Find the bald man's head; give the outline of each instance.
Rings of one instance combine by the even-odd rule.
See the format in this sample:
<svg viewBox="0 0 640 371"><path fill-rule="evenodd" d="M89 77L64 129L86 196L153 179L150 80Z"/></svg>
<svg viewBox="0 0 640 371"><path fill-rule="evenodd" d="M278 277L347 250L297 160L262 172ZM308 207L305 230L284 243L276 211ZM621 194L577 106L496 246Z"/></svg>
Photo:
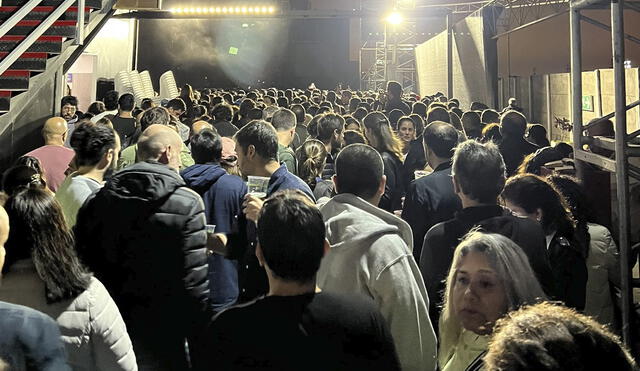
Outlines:
<svg viewBox="0 0 640 371"><path fill-rule="evenodd" d="M67 123L65 119L61 117L53 117L46 120L46 121L43 127L42 132L46 145L63 145L66 138L67 132Z"/></svg>
<svg viewBox="0 0 640 371"><path fill-rule="evenodd" d="M167 126L161 125L151 125L143 132L138 142L137 161L157 161L167 165L177 171L181 165L180 154L182 147L182 141L180 135Z"/></svg>
<svg viewBox="0 0 640 371"><path fill-rule="evenodd" d="M192 124L192 129L191 134L194 135L199 133L203 130L206 129L215 130L213 126L209 123L205 121L201 120L197 121Z"/></svg>

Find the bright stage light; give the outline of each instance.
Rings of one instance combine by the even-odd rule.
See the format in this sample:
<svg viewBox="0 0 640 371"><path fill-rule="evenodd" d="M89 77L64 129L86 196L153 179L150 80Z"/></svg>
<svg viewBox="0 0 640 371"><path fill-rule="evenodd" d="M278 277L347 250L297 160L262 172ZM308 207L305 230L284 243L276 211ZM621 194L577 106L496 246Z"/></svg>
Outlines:
<svg viewBox="0 0 640 371"><path fill-rule="evenodd" d="M247 8L246 7L242 7L241 10L241 11L243 14L247 12Z"/></svg>
<svg viewBox="0 0 640 371"><path fill-rule="evenodd" d="M267 5L253 6L246 5L242 6L228 6L206 7L177 7L168 9L169 12L175 14L182 14L186 15L193 14L224 14L243 15L252 14L256 15L267 14L274 14L276 11L276 7Z"/></svg>
<svg viewBox="0 0 640 371"><path fill-rule="evenodd" d="M274 11L274 7L269 7L268 9L269 13L273 13Z"/></svg>
<svg viewBox="0 0 640 371"><path fill-rule="evenodd" d="M222 13L227 13L227 8L225 7L222 8Z"/></svg>
<svg viewBox="0 0 640 371"><path fill-rule="evenodd" d="M387 23L394 25L398 25L402 23L403 21L403 17L400 13L396 12L392 12L394 13L389 14L385 19Z"/></svg>

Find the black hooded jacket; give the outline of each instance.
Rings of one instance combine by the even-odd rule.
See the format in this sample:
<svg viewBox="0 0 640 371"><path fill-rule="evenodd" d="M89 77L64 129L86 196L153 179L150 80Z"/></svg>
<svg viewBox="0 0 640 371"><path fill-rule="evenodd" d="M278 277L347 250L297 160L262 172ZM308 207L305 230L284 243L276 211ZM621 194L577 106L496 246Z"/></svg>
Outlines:
<svg viewBox="0 0 640 371"><path fill-rule="evenodd" d="M177 172L162 164L150 162L141 162L130 166L114 175L99 192L91 196L79 211L75 230L77 249L82 260L104 284L116 302L122 314L136 348L153 349L154 356L166 361L168 367L180 367L184 362L184 339L196 333L207 319L208 292L205 219L203 201L198 194L186 187L184 181Z"/></svg>

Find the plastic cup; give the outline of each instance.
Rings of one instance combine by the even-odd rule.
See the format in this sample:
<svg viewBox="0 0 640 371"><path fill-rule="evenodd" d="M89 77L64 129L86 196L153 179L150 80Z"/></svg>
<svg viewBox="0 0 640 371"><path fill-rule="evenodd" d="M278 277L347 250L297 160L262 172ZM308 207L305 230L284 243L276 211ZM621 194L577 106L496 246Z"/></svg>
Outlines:
<svg viewBox="0 0 640 371"><path fill-rule="evenodd" d="M248 176L248 180L247 184L248 188L248 193L256 197L261 198L265 198L267 194L268 187L270 178L268 177L252 176Z"/></svg>

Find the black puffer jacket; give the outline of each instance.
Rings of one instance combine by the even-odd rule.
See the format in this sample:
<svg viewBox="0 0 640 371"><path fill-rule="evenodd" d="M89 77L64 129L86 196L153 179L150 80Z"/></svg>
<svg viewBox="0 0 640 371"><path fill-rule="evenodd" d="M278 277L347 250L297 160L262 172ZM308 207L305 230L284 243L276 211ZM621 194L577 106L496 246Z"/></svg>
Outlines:
<svg viewBox="0 0 640 371"><path fill-rule="evenodd" d="M87 200L79 212L75 230L77 249L82 260L105 285L118 305L130 333L139 361L143 362L145 354L166 369L185 369L184 339L196 334L208 317L207 308L208 292L205 219L203 201L198 194L187 188L178 173L159 163L143 162L134 164L115 174L101 190Z"/></svg>

